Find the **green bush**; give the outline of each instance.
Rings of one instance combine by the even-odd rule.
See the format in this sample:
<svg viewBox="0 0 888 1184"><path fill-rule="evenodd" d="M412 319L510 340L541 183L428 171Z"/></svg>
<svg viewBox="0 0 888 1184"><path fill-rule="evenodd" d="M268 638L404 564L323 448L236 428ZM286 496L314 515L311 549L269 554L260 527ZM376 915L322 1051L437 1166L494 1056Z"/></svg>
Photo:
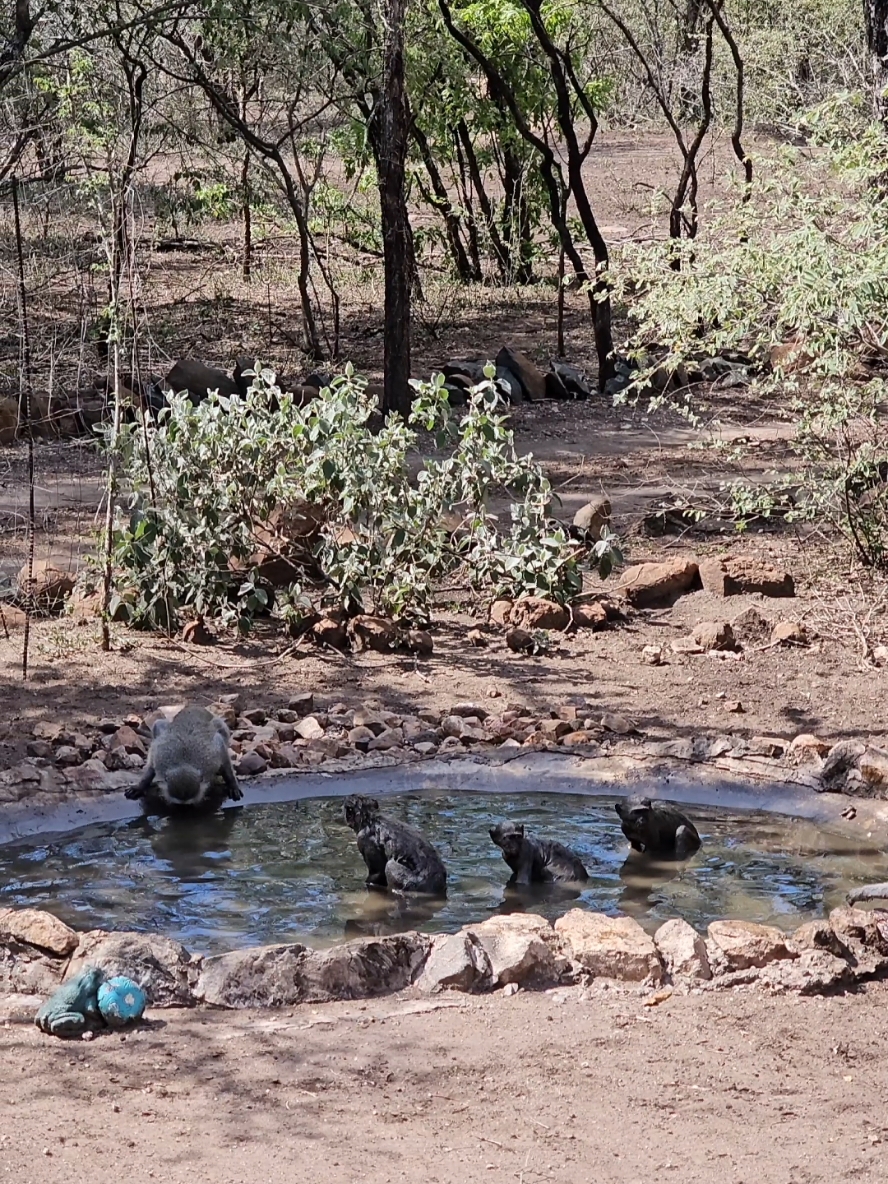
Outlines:
<svg viewBox="0 0 888 1184"><path fill-rule="evenodd" d="M266 609L290 621L308 611L311 598L401 616L425 616L435 589L454 582L488 594L536 593L562 600L581 590L581 562L591 553L549 518L551 487L532 456L518 456L497 392L489 380L477 387L461 414L451 412L440 376L429 384L416 383L416 398L409 422L391 416L380 430L372 430L375 402L349 370L303 409L277 387L270 371L261 372L245 399L213 396L194 408L185 397L173 397L158 426L128 425L119 441L122 479L134 491L128 513L118 518L114 542L116 608L139 626L173 628L182 609L246 628ZM264 586L255 556L266 527L283 511L307 503L315 509L321 526L286 555L305 573L284 590ZM608 535L591 549L592 560L605 575L619 553ZM419 430L434 432L440 458L418 461ZM492 494L510 496L510 514L504 523L488 511Z"/></svg>

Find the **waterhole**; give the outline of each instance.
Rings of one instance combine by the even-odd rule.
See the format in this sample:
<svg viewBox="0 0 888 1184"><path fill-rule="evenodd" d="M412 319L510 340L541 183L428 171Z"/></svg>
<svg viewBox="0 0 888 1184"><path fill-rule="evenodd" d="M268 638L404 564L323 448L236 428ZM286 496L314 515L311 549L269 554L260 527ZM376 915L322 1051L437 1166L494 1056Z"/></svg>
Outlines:
<svg viewBox="0 0 888 1184"><path fill-rule="evenodd" d="M440 902L397 898L364 888L365 869L351 832L341 822L341 797L237 808L201 818L155 818L92 826L24 844L0 847L0 906L44 906L75 928L135 929L163 933L197 952L216 952L253 945L297 941L321 947L346 937L416 929L447 933L496 913L530 911L553 918L573 907L633 915L651 932L664 920L679 915L700 929L719 917L743 918L790 929L841 904L850 887L888 878L888 857L866 840L801 821L769 814L688 808L704 840L700 852L687 863L654 865L629 852L611 801L563 794L424 792L385 797L383 811L421 830L437 847L448 868L448 899ZM568 844L582 857L591 877L581 891L550 888L520 891L505 887L510 871L489 839L489 827L502 818L521 820L530 832Z"/></svg>

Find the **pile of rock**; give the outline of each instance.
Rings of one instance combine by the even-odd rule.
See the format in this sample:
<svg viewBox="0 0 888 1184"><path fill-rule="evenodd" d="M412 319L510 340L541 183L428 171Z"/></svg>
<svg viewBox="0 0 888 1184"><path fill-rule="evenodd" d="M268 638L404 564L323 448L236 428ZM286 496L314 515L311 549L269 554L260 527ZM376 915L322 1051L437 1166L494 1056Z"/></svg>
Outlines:
<svg viewBox="0 0 888 1184"><path fill-rule="evenodd" d="M493 697L487 707L474 702L407 712L390 710L374 699L354 708L340 701L322 705L308 692L291 696L286 706L246 706L239 694L227 695L209 705L231 728L231 747L236 770L242 778L318 769L340 772L406 763L424 759L482 759L495 764L521 754L548 752L603 761L650 776L675 770L676 764L707 766L746 780L800 785L816 792L831 791L866 797L888 797L888 751L854 741L831 742L807 733L790 738L778 736L702 735L665 741L645 739L632 719L580 697L544 710ZM171 704L149 715L99 721L96 733L84 734L59 723L36 722L25 760L0 772L0 802L20 801L40 793L56 796L123 790L145 764L154 719L171 718L180 707ZM726 710L742 713L742 705L725 701Z"/></svg>
<svg viewBox="0 0 888 1184"><path fill-rule="evenodd" d="M636 987L699 990L757 987L775 993L824 994L888 974L888 913L839 908L825 920L804 924L792 934L747 921L712 921L705 938L682 919L668 920L650 937L633 918L573 909L553 923L533 914L495 916L451 934L432 936L415 932L346 942L322 951L297 943L264 946L204 957L192 954L169 938L132 932L75 932L50 915L35 909L0 910L0 995L46 996L89 964L111 975L126 974L143 989L154 1007L206 1004L230 1009L364 998L411 989L429 995L448 989L467 992L545 988L557 984L623 983Z"/></svg>
<svg viewBox="0 0 888 1184"><path fill-rule="evenodd" d="M513 404L524 402L537 402L549 399L568 400L589 398L593 390L583 373L575 367L561 362L552 362L545 373L523 352L511 346L503 346L494 358L453 359L441 367L450 401L454 406L466 403L471 388L486 380L485 367L492 365L495 371L494 384L506 401Z"/></svg>

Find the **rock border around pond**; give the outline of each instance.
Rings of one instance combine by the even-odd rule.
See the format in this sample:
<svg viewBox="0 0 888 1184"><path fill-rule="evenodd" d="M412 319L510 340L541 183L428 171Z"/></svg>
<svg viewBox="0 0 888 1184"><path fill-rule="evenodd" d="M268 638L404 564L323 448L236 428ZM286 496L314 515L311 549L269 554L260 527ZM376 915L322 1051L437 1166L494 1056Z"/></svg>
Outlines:
<svg viewBox="0 0 888 1184"><path fill-rule="evenodd" d="M710 923L705 937L682 919L667 920L652 937L633 919L574 908L552 923L534 913L493 916L451 934L434 935L412 932L347 941L322 950L295 943L250 948L212 956L195 955L167 937L133 932L76 932L45 911L0 909L0 996L46 997L90 964L110 975L126 974L143 989L153 1007L206 1005L226 1009L275 1007L361 999L407 991L423 996L449 991L472 993L600 983L644 990L668 987L682 992L742 988L806 995L838 993L865 981L888 977L888 912L838 908L827 919L804 924L792 934L748 921L721 920Z"/></svg>

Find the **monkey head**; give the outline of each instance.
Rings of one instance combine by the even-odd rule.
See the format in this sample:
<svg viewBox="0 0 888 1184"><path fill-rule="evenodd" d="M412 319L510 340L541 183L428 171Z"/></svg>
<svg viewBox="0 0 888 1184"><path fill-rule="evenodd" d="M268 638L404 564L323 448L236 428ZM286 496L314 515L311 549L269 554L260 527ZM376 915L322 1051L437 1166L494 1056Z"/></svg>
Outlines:
<svg viewBox="0 0 888 1184"><path fill-rule="evenodd" d="M506 859L512 858L516 859L520 856L525 837L525 830L523 824L516 823L508 821L504 821L489 829L490 837L494 844L502 850Z"/></svg>
<svg viewBox="0 0 888 1184"><path fill-rule="evenodd" d="M615 803L615 810L620 819L624 835L628 838L643 838L648 832L653 808L651 800L645 797L629 797L623 801Z"/></svg>
<svg viewBox="0 0 888 1184"><path fill-rule="evenodd" d="M206 781L197 769L187 765L183 765L169 772L160 788L165 791L164 795L170 803L183 804L196 804L202 801L208 787Z"/></svg>
<svg viewBox="0 0 888 1184"><path fill-rule="evenodd" d="M379 811L379 804L377 800L361 795L349 795L343 805L343 819L346 825L357 833L366 827Z"/></svg>

